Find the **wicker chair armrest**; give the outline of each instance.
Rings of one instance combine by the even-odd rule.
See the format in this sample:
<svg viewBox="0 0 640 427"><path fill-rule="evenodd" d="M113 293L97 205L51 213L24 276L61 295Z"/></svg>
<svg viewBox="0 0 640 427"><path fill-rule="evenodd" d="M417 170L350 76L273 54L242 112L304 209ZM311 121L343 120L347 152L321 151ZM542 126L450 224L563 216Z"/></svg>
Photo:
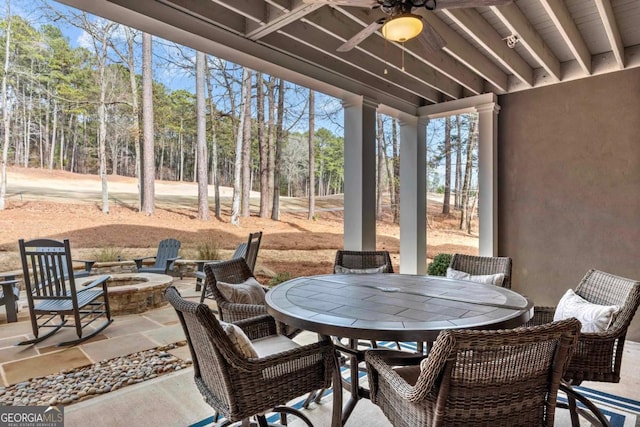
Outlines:
<svg viewBox="0 0 640 427"><path fill-rule="evenodd" d="M221 313L222 320L229 322L234 322L248 318L262 315L267 313L265 305L231 303L227 301L217 301L218 307Z"/></svg>
<svg viewBox="0 0 640 427"><path fill-rule="evenodd" d="M398 395L403 399L408 400L414 395L414 387L409 384L384 360L384 356L381 352L365 351L365 359L370 382L371 398L374 403L377 401L378 377L384 378Z"/></svg>
<svg viewBox="0 0 640 427"><path fill-rule="evenodd" d="M286 361L299 359L303 359L308 356L323 353L328 353L335 354L335 349L333 345L330 341L322 340L317 342L286 350L278 353L272 354L266 357L257 359L249 359L260 365L265 364L261 369L275 363L279 364ZM300 363L305 364L305 362L301 362Z"/></svg>
<svg viewBox="0 0 640 427"><path fill-rule="evenodd" d="M234 322L233 323L240 327L250 340L253 340L277 334L277 326L274 318L266 314L264 314L259 316L248 318Z"/></svg>
<svg viewBox="0 0 640 427"><path fill-rule="evenodd" d="M150 259L154 259L157 257L155 256L146 256L148 257L135 258L132 260L136 263L136 267L139 269L142 268L142 264L144 260Z"/></svg>
<svg viewBox="0 0 640 427"><path fill-rule="evenodd" d="M388 365L393 366L406 366L419 365L427 356L423 354L415 353L404 351L375 348L365 351L374 353Z"/></svg>
<svg viewBox="0 0 640 427"><path fill-rule="evenodd" d="M534 306L534 315L524 326L528 327L531 326L536 326L551 323L553 319L556 307Z"/></svg>
<svg viewBox="0 0 640 427"><path fill-rule="evenodd" d="M84 287L77 292L82 292L87 290L98 286L102 286L105 292L107 291L107 284L108 278L109 280L111 276L107 275L102 275L104 276L99 276L99 277L83 286Z"/></svg>
<svg viewBox="0 0 640 427"><path fill-rule="evenodd" d="M226 355L227 360L234 368L244 372L249 376L254 375L263 380L268 377L273 381L280 376L273 373L267 374L265 371L275 367L285 365L291 362L295 362L295 368L286 373L283 385L292 380L286 378L295 372L300 371L304 372L306 367L314 364L313 359L320 355L325 359L323 363L329 366L333 366L331 357L335 357L335 349L332 343L327 341L320 341L311 344L286 350L278 353L271 354L267 357L250 359L234 357L229 357L232 352L230 349L221 349Z"/></svg>

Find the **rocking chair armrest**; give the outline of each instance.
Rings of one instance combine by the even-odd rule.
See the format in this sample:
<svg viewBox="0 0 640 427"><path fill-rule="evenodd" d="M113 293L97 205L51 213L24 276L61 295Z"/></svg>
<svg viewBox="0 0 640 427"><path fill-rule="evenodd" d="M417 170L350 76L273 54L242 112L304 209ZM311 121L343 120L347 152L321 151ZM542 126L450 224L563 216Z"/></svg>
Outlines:
<svg viewBox="0 0 640 427"><path fill-rule="evenodd" d="M132 260L136 263L136 267L139 269L142 268L142 262L145 260L150 259L154 259L157 257L155 256L146 256L148 257L136 258Z"/></svg>
<svg viewBox="0 0 640 427"><path fill-rule="evenodd" d="M82 289L77 292L82 292L100 285L102 285L106 292L106 285L107 281L112 277L109 275L102 275L93 280L85 285L83 285L83 289Z"/></svg>

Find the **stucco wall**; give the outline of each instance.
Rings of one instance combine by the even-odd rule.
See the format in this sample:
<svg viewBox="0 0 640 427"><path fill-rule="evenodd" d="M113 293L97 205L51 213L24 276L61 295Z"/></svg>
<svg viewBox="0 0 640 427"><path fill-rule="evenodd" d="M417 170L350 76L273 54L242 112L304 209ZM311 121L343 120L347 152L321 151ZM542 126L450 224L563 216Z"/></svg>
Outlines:
<svg viewBox="0 0 640 427"><path fill-rule="evenodd" d="M588 269L595 268L625 277L640 279L640 69L634 69L507 95L499 97L498 172L499 194L499 254L513 257L513 288L533 298L536 305L555 305L566 289L575 287ZM628 339L640 342L640 312L632 323Z"/></svg>

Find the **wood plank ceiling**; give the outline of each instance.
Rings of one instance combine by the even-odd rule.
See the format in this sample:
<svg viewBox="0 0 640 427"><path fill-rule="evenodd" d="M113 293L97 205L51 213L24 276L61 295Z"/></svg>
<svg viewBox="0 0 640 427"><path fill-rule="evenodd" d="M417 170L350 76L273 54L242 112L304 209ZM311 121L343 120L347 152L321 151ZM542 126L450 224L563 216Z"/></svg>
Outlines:
<svg viewBox="0 0 640 427"><path fill-rule="evenodd" d="M241 54L246 54L296 73L314 78L345 90L374 97L402 110L489 92L502 94L640 66L640 0L516 0L504 6L434 10L413 9L442 36L447 45L441 50L430 49L416 38L402 45L386 41L379 31L366 38L355 49L338 53L337 48L369 24L386 16L380 9L313 3L296 0L111 0L109 4L115 4L168 25L168 31L155 26L153 31L166 38L172 38L170 27L190 32L232 49L225 59L243 63ZM66 3L100 14L96 4L106 1L61 0ZM106 17L117 20L117 16L107 10Z"/></svg>

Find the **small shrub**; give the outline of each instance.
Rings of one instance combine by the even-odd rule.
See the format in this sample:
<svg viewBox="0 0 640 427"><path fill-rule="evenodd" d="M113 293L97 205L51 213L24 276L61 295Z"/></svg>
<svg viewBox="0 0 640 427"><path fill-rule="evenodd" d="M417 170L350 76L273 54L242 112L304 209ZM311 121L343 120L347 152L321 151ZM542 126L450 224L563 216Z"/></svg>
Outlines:
<svg viewBox="0 0 640 427"><path fill-rule="evenodd" d="M92 258L97 262L111 262L120 261L126 258L123 254L122 248L110 247L104 247L94 251L92 254Z"/></svg>
<svg viewBox="0 0 640 427"><path fill-rule="evenodd" d="M211 238L207 240L202 241L198 244L196 249L198 254L198 259L209 260L215 260L220 259L220 246L219 241Z"/></svg>
<svg viewBox="0 0 640 427"><path fill-rule="evenodd" d="M428 265L428 269L427 273L430 275L439 276L446 276L446 271L450 263L452 256L451 254L444 253L440 253L435 256L433 261Z"/></svg>
<svg viewBox="0 0 640 427"><path fill-rule="evenodd" d="M291 279L291 274L287 272L282 272L284 273L279 273L275 276L269 280L268 285L270 286L274 286L281 283Z"/></svg>

